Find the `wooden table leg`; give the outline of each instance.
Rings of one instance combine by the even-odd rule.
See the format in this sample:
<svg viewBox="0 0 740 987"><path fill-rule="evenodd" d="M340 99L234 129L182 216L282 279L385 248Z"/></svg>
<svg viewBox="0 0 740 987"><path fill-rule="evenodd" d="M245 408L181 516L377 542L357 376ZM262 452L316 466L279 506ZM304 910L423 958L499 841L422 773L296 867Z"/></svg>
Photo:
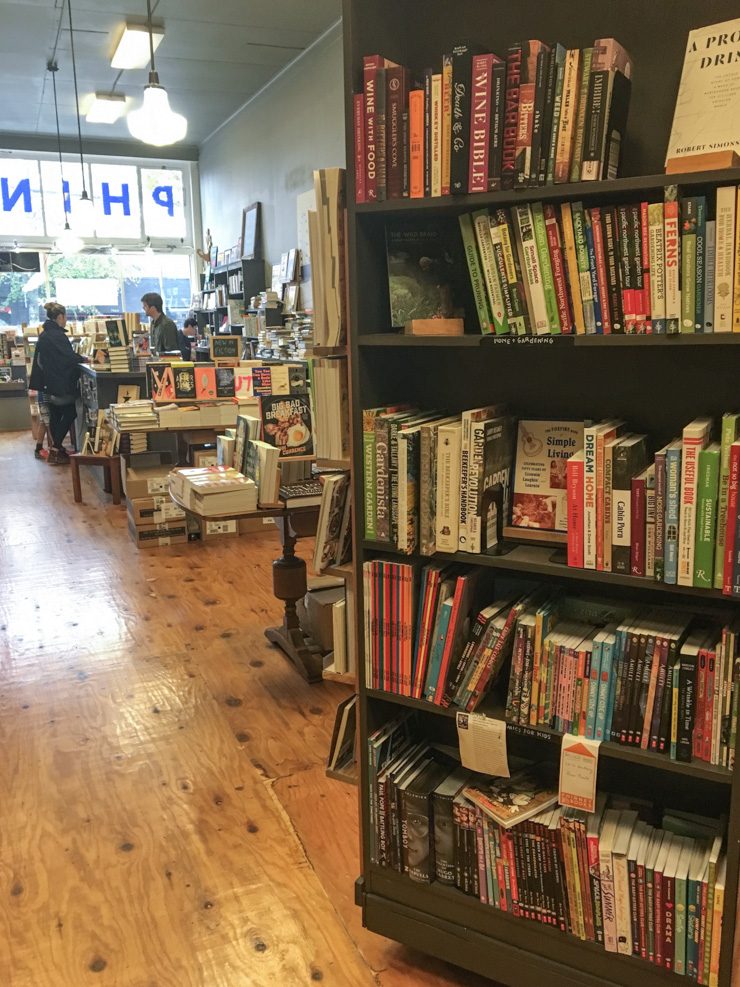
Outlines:
<svg viewBox="0 0 740 987"><path fill-rule="evenodd" d="M111 460L109 467L110 471L112 502L115 505L120 505L121 501L121 476L120 459L117 457Z"/></svg>
<svg viewBox="0 0 740 987"><path fill-rule="evenodd" d="M82 498L79 463L74 456L70 457L74 499L75 503L82 503Z"/></svg>
<svg viewBox="0 0 740 987"><path fill-rule="evenodd" d="M280 532L283 549L282 557L273 562L273 589L275 597L284 601L284 614L282 626L265 629L265 635L270 642L278 646L298 669L309 684L322 680L323 660L319 651L312 652L307 646L305 638L299 624L296 608L297 601L303 597L307 590L306 567L305 562L294 554L297 537L292 528L289 518L276 518L276 523Z"/></svg>
<svg viewBox="0 0 740 987"><path fill-rule="evenodd" d="M103 462L102 466L103 470L103 491L107 493L112 493L111 476L111 467L110 462Z"/></svg>

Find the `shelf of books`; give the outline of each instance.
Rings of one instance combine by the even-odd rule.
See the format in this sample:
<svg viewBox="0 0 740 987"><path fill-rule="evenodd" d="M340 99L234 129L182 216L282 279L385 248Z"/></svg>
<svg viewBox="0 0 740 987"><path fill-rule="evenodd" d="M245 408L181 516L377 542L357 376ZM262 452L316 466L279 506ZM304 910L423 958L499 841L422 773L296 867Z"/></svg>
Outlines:
<svg viewBox="0 0 740 987"><path fill-rule="evenodd" d="M730 90L740 113L740 76L727 52L740 30L731 2L569 0L563 5L429 0L422 13L410 2L344 0L349 290L354 556L359 694L357 713L363 850L355 897L369 929L515 987L703 984L731 987L740 847L740 785L735 776L740 696L740 409L734 346L740 342L740 144L715 101ZM568 792L566 751L597 752L596 794L578 802ZM462 732L494 738L482 752ZM696 109L715 93L714 111Z"/></svg>

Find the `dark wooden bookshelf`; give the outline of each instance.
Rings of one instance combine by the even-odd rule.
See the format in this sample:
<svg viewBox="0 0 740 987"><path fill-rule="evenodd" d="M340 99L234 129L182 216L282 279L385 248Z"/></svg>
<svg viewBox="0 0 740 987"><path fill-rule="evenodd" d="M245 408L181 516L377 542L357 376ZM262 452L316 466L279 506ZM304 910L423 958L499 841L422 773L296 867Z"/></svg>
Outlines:
<svg viewBox="0 0 740 987"><path fill-rule="evenodd" d="M497 0L427 0L422 13L412 0L343 1L350 319L354 462L353 475L357 649L360 684L358 753L363 856L355 896L368 929L513 987L653 987L689 981L637 958L618 955L540 924L517 919L440 884L423 885L373 863L370 857L367 736L403 708L415 709L429 737L453 747L457 738L452 713L426 703L368 688L364 675L362 562L382 556L423 566L425 559L396 554L385 544L364 542L362 436L362 409L401 401L454 412L501 400L519 417L574 420L624 418L632 430L648 433L654 450L674 438L693 418L736 410L740 333L658 336L482 337L477 330L474 307L467 308L464 337L410 337L391 330L385 242L386 224L399 220L456 222L458 215L484 207L507 207L517 203L582 201L587 205L662 200L665 185L678 185L680 194L709 194L721 184L740 184L740 169L677 175L662 174L688 31L737 17L737 7L728 0L711 0L699 6L689 0L622 0L566 0L565 6L526 0L513 4ZM537 38L582 47L601 37L617 37L632 55L634 66L630 110L619 178L611 182L590 182L475 195L354 204L354 138L352 93L362 91L362 56L379 53L418 72L437 64L457 41L469 39L502 56L515 40ZM654 800L658 805L728 817L728 862L719 985L730 987L740 858L740 783L725 769L701 763L674 763L666 756L605 742L600 753L599 784L606 791ZM500 556L439 555L434 558L491 568L496 579L522 578L564 584L574 592L670 606L697 613L738 613L737 603L718 592L661 584L640 577L567 568L553 546L519 544ZM555 760L561 739L554 730L507 726L508 749ZM494 699L483 709L501 710Z"/></svg>

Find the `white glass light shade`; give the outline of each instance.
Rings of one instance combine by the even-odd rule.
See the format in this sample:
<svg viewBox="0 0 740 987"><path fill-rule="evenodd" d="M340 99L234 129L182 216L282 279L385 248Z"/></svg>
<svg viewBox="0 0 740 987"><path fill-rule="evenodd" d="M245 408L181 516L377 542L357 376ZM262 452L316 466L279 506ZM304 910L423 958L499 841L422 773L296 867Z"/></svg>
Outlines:
<svg viewBox="0 0 740 987"><path fill-rule="evenodd" d="M65 255L69 255L79 253L84 246L84 241L71 230L68 221L62 232L57 238L54 244L55 249Z"/></svg>
<svg viewBox="0 0 740 987"><path fill-rule="evenodd" d="M174 112L170 107L168 95L165 89L159 85L150 82L144 89L143 105L138 109L128 113L127 120L129 131L133 137L153 146L167 146L183 140L187 132L187 119L182 115Z"/></svg>

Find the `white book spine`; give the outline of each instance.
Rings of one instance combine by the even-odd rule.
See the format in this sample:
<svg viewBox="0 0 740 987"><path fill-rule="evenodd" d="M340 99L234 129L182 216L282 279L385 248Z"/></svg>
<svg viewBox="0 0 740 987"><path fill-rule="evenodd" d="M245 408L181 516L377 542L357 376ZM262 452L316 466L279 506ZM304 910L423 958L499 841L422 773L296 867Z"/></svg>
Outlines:
<svg viewBox="0 0 740 987"><path fill-rule="evenodd" d="M617 935L616 912L613 860L610 845L605 845L604 841L600 839L599 850L599 870L601 890L604 934L604 947L606 951L617 952Z"/></svg>
<svg viewBox="0 0 740 987"><path fill-rule="evenodd" d="M681 315L680 268L680 243L678 214L672 209L664 208L664 251L665 273L665 312L667 320L676 320L680 322Z"/></svg>
<svg viewBox="0 0 740 987"><path fill-rule="evenodd" d="M666 298L663 203L651 203L648 208L649 224L650 287L652 320L654 333L666 333Z"/></svg>
<svg viewBox="0 0 740 987"><path fill-rule="evenodd" d="M621 954L632 955L631 919L628 867L626 854L614 854L613 860L615 903L617 934L617 952Z"/></svg>
<svg viewBox="0 0 740 987"><path fill-rule="evenodd" d="M467 524L469 507L468 502L468 493L471 463L472 447L471 435L472 425L470 414L465 412L462 417L460 456L460 474L458 532L458 544L457 548L461 551L468 551L468 539Z"/></svg>
<svg viewBox="0 0 740 987"><path fill-rule="evenodd" d="M502 290L497 271L491 234L490 216L486 210L482 210L473 214L475 232L489 300L494 327L502 327L506 318Z"/></svg>
<svg viewBox="0 0 740 987"><path fill-rule="evenodd" d="M596 457L597 425L584 428L584 515L583 519L584 529L584 567L588 569L596 569L597 527L596 483Z"/></svg>
<svg viewBox="0 0 740 987"><path fill-rule="evenodd" d="M699 453L706 443L705 433L698 435L691 425L684 430L681 472L678 559L677 585L693 586L693 572L695 539L696 499L698 483L698 461Z"/></svg>
<svg viewBox="0 0 740 987"><path fill-rule="evenodd" d="M478 512L481 492L484 481L484 460L485 422L474 422L471 427L470 448L470 461L467 518L467 552L479 554L481 550L482 518Z"/></svg>
<svg viewBox="0 0 740 987"><path fill-rule="evenodd" d="M521 263L524 277L527 283L529 297L531 301L531 319L535 335L549 335L550 331L542 277L534 230L532 213L529 205L515 206L515 215L518 237L518 244L521 250Z"/></svg>
<svg viewBox="0 0 740 987"><path fill-rule="evenodd" d="M436 550L442 552L456 552L458 548L458 528L460 476L461 426L444 426L439 429L437 475L437 507L436 530Z"/></svg>
<svg viewBox="0 0 740 987"><path fill-rule="evenodd" d="M403 432L399 430L397 438L397 454L398 458L397 469L398 473L397 482L397 542L396 546L398 550L404 552L408 552L408 526L407 522L408 510L408 448L406 437Z"/></svg>
<svg viewBox="0 0 740 987"><path fill-rule="evenodd" d="M433 74L431 84L431 98L432 104L431 111L432 133L431 178L431 196L441 196L442 152L442 74Z"/></svg>
<svg viewBox="0 0 740 987"><path fill-rule="evenodd" d="M714 291L714 332L731 332L733 327L733 295L735 260L736 190L734 186L718 188L716 195L715 268Z"/></svg>

